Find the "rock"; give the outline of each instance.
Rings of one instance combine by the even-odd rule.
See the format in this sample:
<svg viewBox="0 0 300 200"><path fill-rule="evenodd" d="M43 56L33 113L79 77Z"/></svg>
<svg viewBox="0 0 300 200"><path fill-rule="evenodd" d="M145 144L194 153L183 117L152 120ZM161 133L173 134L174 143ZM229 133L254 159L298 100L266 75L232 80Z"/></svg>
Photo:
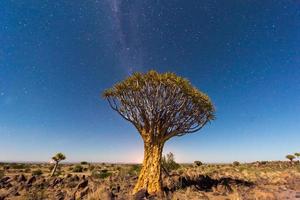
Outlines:
<svg viewBox="0 0 300 200"><path fill-rule="evenodd" d="M113 193L108 191L104 191L101 195L101 197L98 197L102 199L100 200L104 199L102 200L114 200L114 194Z"/></svg>
<svg viewBox="0 0 300 200"><path fill-rule="evenodd" d="M17 181L20 182L25 182L26 181L26 177L22 174L18 177Z"/></svg>
<svg viewBox="0 0 300 200"><path fill-rule="evenodd" d="M228 185L217 185L214 189L214 191L223 195L227 195L233 192L232 188Z"/></svg>
<svg viewBox="0 0 300 200"><path fill-rule="evenodd" d="M73 177L72 176L72 174L68 174L64 177L67 178Z"/></svg>
<svg viewBox="0 0 300 200"><path fill-rule="evenodd" d="M73 178L74 181L79 181L81 179L77 176L79 175L77 175L73 176L74 180Z"/></svg>
<svg viewBox="0 0 300 200"><path fill-rule="evenodd" d="M13 186L10 182L6 182L8 183L5 183L4 188L6 188L7 189L12 187Z"/></svg>
<svg viewBox="0 0 300 200"><path fill-rule="evenodd" d="M88 185L88 180L83 179L85 180L80 181L77 186L76 188L78 189L76 190L87 187Z"/></svg>
<svg viewBox="0 0 300 200"><path fill-rule="evenodd" d="M0 183L7 183L7 181L11 178L7 177L3 177L0 181Z"/></svg>
<svg viewBox="0 0 300 200"><path fill-rule="evenodd" d="M62 179L58 177L56 178L55 178L50 182L50 186L53 187L62 182Z"/></svg>
<svg viewBox="0 0 300 200"><path fill-rule="evenodd" d="M62 191L58 191L55 195L55 199L58 200L64 200L65 199L65 195Z"/></svg>
<svg viewBox="0 0 300 200"><path fill-rule="evenodd" d="M114 193L119 193L120 191L120 186L118 185L113 187L112 186L111 191Z"/></svg>
<svg viewBox="0 0 300 200"><path fill-rule="evenodd" d="M139 190L135 195L134 193L133 200L144 200L142 199L147 198L148 194L148 192L144 189Z"/></svg>
<svg viewBox="0 0 300 200"><path fill-rule="evenodd" d="M82 198L87 195L89 191L89 187L88 186L82 190L79 195L80 197L81 198Z"/></svg>
<svg viewBox="0 0 300 200"><path fill-rule="evenodd" d="M16 187L12 187L12 188L8 190L9 195L12 196L19 196L20 195L18 191L19 189L17 186Z"/></svg>
<svg viewBox="0 0 300 200"><path fill-rule="evenodd" d="M31 186L36 180L36 177L35 176L31 176L27 181L26 184L27 186Z"/></svg>
<svg viewBox="0 0 300 200"><path fill-rule="evenodd" d="M69 200L76 200L76 190L75 193L74 191L68 199Z"/></svg>

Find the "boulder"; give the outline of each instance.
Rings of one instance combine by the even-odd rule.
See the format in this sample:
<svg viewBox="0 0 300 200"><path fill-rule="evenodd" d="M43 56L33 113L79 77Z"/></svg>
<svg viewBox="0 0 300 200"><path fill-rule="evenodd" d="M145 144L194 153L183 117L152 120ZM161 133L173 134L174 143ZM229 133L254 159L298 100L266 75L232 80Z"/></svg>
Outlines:
<svg viewBox="0 0 300 200"><path fill-rule="evenodd" d="M11 177L3 177L0 181L0 183L7 183L10 178Z"/></svg>
<svg viewBox="0 0 300 200"><path fill-rule="evenodd" d="M65 199L65 195L62 191L58 191L57 193L56 191L55 198L57 200L64 200Z"/></svg>
<svg viewBox="0 0 300 200"><path fill-rule="evenodd" d="M81 199L82 198L84 197L88 194L89 190L89 187L88 186L82 190L79 195Z"/></svg>
<svg viewBox="0 0 300 200"><path fill-rule="evenodd" d="M36 177L35 176L31 176L27 181L26 184L27 186L31 186L36 180Z"/></svg>
<svg viewBox="0 0 300 200"><path fill-rule="evenodd" d="M9 195L12 196L19 196L20 195L18 191L20 189L16 186L11 188L8 190Z"/></svg>
<svg viewBox="0 0 300 200"><path fill-rule="evenodd" d="M25 182L27 180L25 176L22 174L18 176L17 181L20 182Z"/></svg>
<svg viewBox="0 0 300 200"><path fill-rule="evenodd" d="M88 180L84 179L83 180L79 182L76 188L77 190L80 189L84 188L88 186Z"/></svg>

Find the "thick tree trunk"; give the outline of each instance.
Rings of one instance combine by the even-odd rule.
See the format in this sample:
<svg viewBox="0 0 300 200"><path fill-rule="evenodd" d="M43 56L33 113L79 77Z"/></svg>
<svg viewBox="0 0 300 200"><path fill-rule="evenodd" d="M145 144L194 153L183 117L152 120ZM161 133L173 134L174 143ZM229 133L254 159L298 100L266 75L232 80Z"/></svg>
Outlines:
<svg viewBox="0 0 300 200"><path fill-rule="evenodd" d="M53 177L56 171L58 164L58 162L56 162L51 174L51 177Z"/></svg>
<svg viewBox="0 0 300 200"><path fill-rule="evenodd" d="M138 191L142 189L146 189L149 194L160 193L162 190L161 168L161 163L162 153L164 142L156 144L144 142L144 156L143 165L139 176L138 181L133 191L133 194L137 193Z"/></svg>

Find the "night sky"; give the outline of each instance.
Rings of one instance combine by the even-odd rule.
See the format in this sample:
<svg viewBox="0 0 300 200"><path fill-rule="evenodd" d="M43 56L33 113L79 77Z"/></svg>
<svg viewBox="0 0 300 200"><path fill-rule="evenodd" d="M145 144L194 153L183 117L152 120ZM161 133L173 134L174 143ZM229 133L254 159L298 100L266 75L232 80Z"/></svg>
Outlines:
<svg viewBox="0 0 300 200"><path fill-rule="evenodd" d="M219 162L269 160L283 159L287 153L300 152L300 2L296 0L245 0L241 1L185 0L88 0L84 1L74 0L41 1L33 0L0 0L0 161L48 161L55 152L65 152L68 161L129 162L141 162L143 154L143 143L134 127L113 111L101 97L102 91L136 71L145 72L152 69L162 72L171 71L190 80L192 84L210 96L216 107L216 120L197 133L181 137L174 138L167 142L164 153L173 152L177 161L188 162L199 160L206 162Z"/></svg>

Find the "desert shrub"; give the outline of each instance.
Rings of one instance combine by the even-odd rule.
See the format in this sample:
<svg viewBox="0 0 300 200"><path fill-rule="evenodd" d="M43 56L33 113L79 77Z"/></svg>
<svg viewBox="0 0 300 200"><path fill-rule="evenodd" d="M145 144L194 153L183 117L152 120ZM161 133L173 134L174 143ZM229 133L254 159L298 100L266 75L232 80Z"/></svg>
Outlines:
<svg viewBox="0 0 300 200"><path fill-rule="evenodd" d="M94 165L90 165L89 168L90 171L92 171L96 168L95 167Z"/></svg>
<svg viewBox="0 0 300 200"><path fill-rule="evenodd" d="M177 171L179 175L181 175L185 173L185 170L184 169L180 169Z"/></svg>
<svg viewBox="0 0 300 200"><path fill-rule="evenodd" d="M10 168L10 166L8 165L4 165L3 168L5 170L9 170Z"/></svg>
<svg viewBox="0 0 300 200"><path fill-rule="evenodd" d="M95 170L91 172L93 173L90 175L94 178L100 179L104 179L111 176L113 174L107 170Z"/></svg>
<svg viewBox="0 0 300 200"><path fill-rule="evenodd" d="M175 158L173 153L169 152L171 153L168 153L165 157L165 154L162 158L161 164L163 168L169 172L173 170L175 170L181 167L180 166L179 164L175 162Z"/></svg>
<svg viewBox="0 0 300 200"><path fill-rule="evenodd" d="M300 165L296 165L296 167L295 168L298 173L300 173Z"/></svg>
<svg viewBox="0 0 300 200"><path fill-rule="evenodd" d="M196 166L200 166L204 164L200 161L194 161L194 165Z"/></svg>
<svg viewBox="0 0 300 200"><path fill-rule="evenodd" d="M4 177L5 174L3 170L0 170L0 179Z"/></svg>
<svg viewBox="0 0 300 200"><path fill-rule="evenodd" d="M137 164L136 165L132 165L123 167L116 167L116 169L119 173L118 172L119 176L123 177L128 176L136 176L140 173L141 167L141 165Z"/></svg>
<svg viewBox="0 0 300 200"><path fill-rule="evenodd" d="M28 168L23 171L26 173L30 173L32 171L30 170L32 169Z"/></svg>
<svg viewBox="0 0 300 200"><path fill-rule="evenodd" d="M239 166L241 164L237 161L234 161L233 164L235 166Z"/></svg>
<svg viewBox="0 0 300 200"><path fill-rule="evenodd" d="M32 175L35 176L39 176L43 174L42 170L41 169L37 169L37 170L32 171Z"/></svg>
<svg viewBox="0 0 300 200"><path fill-rule="evenodd" d="M24 194L24 200L39 200L48 199L48 195L46 194L46 190L44 189L33 189L35 190L31 190L29 193L29 191Z"/></svg>
<svg viewBox="0 0 300 200"><path fill-rule="evenodd" d="M80 165L75 165L72 171L76 173L77 172L83 172L83 167Z"/></svg>
<svg viewBox="0 0 300 200"><path fill-rule="evenodd" d="M260 161L260 164L265 165L269 162L267 161Z"/></svg>
<svg viewBox="0 0 300 200"><path fill-rule="evenodd" d="M139 174L141 169L141 165L135 164L137 165L133 165L129 168L128 172L128 175L132 175L130 176L134 175L138 175Z"/></svg>
<svg viewBox="0 0 300 200"><path fill-rule="evenodd" d="M129 174L132 175L136 175L140 173L141 169L141 165L135 164L137 165L132 165L129 170Z"/></svg>
<svg viewBox="0 0 300 200"><path fill-rule="evenodd" d="M82 165L87 165L89 163L87 161L83 161L79 163Z"/></svg>
<svg viewBox="0 0 300 200"><path fill-rule="evenodd" d="M51 165L48 167L49 171L52 171L54 167L54 165Z"/></svg>
<svg viewBox="0 0 300 200"><path fill-rule="evenodd" d="M30 167L26 164L20 163L12 163L11 165L10 163L10 168L13 169L26 169Z"/></svg>

